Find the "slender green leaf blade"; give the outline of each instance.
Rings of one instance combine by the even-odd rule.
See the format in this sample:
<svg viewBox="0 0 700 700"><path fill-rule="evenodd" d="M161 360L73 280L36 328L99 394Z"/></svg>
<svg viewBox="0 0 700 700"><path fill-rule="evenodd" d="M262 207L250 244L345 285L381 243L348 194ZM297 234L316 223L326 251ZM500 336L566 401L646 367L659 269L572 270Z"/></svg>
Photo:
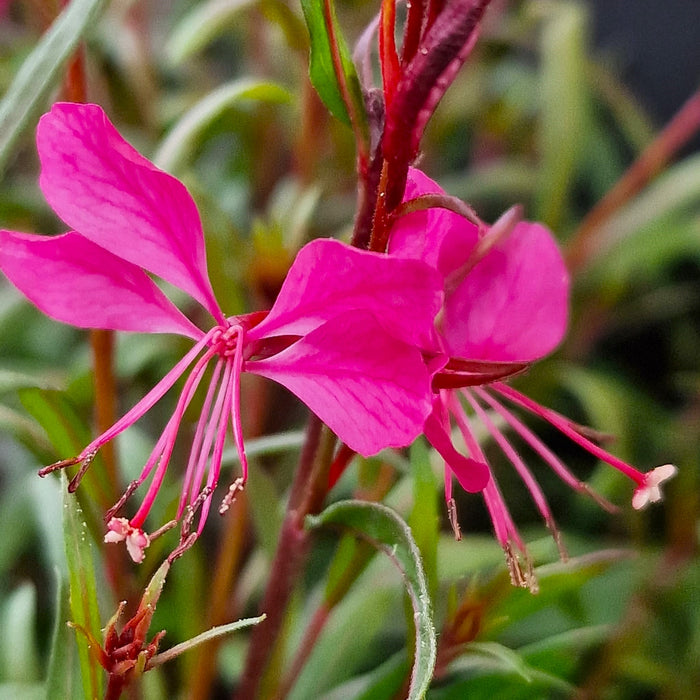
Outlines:
<svg viewBox="0 0 700 700"><path fill-rule="evenodd" d="M97 598L97 589L93 559L89 536L82 512L74 495L67 491L67 478L63 472L61 478L64 503L64 538L70 588L70 611L72 621L91 633L95 639L101 639L101 626ZM85 700L102 697L103 675L100 667L91 656L87 640L80 634L77 640Z"/></svg>
<svg viewBox="0 0 700 700"><path fill-rule="evenodd" d="M544 29L542 42L541 115L539 138L541 157L537 199L537 217L556 230L562 224L575 172L589 126L589 120L585 54L587 15L585 7L575 2L565 2L552 6L552 14Z"/></svg>
<svg viewBox="0 0 700 700"><path fill-rule="evenodd" d="M79 682L77 675L77 668L75 656L76 649L74 632L67 626L66 621L70 616L70 609L69 596L65 586L65 582L57 571L56 614L53 632L46 685L46 700L51 700L55 698L72 698L77 696Z"/></svg>
<svg viewBox="0 0 700 700"><path fill-rule="evenodd" d="M431 680L436 657L436 638L432 618L432 610L422 560L409 527L395 512L381 504L356 501L344 501L333 504L317 516L308 516L307 525L312 528L324 526L338 526L352 531L372 544L387 555L403 575L413 609L416 632L415 658L408 698L411 700L424 697Z"/></svg>
<svg viewBox="0 0 700 700"><path fill-rule="evenodd" d="M289 103L292 99L291 94L282 87L274 83L243 78L221 86L192 107L177 123L160 146L154 157L154 162L162 168L169 171L176 171L186 159L193 149L197 139L204 130L226 110L232 107L241 100L252 100L271 103Z"/></svg>
<svg viewBox="0 0 700 700"><path fill-rule="evenodd" d="M333 57L333 40L339 55L344 79L348 91L348 98L352 103L354 113L363 122L357 125L364 129L364 118L365 114L358 77L347 47L339 28L331 0L302 0L302 7L310 37L311 50L309 72L311 81L325 105L333 115L347 125L352 126L350 114L335 71Z"/></svg>
<svg viewBox="0 0 700 700"><path fill-rule="evenodd" d="M231 27L238 17L239 13L253 4L253 0L208 0L210 1L198 4L187 13L177 25L166 45L165 50L166 56L171 64L175 66L181 64L208 45L215 39Z"/></svg>
<svg viewBox="0 0 700 700"><path fill-rule="evenodd" d="M73 0L65 9L43 36L21 67L0 103L0 176L3 171L14 145L19 137L41 108L49 93L54 87L61 74L65 64L80 40L92 26L107 4L107 0Z"/></svg>

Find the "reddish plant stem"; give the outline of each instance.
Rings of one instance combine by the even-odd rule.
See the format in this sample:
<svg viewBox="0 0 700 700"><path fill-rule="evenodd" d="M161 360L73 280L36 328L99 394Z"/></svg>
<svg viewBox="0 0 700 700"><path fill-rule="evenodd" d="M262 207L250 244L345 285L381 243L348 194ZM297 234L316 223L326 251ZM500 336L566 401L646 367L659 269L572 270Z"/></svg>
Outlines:
<svg viewBox="0 0 700 700"><path fill-rule="evenodd" d="M98 433L102 433L109 429L117 420L116 405L116 383L113 371L114 343L114 332L105 330L91 330L90 339L93 358L96 420ZM106 475L106 480L111 492L105 494L104 509L109 508L119 496L120 490L115 441L111 441L104 445L100 452Z"/></svg>
<svg viewBox="0 0 700 700"><path fill-rule="evenodd" d="M283 700L292 688L310 656L334 609L343 599L365 569L375 552L374 548L367 541L359 540L352 558L348 563L342 576L337 579L333 588L324 592L325 598L313 614L291 664L280 685L273 700ZM382 464L373 482L356 490L353 498L373 502L381 502L389 492L396 481L394 469ZM347 447L342 446L341 453L349 451Z"/></svg>
<svg viewBox="0 0 700 700"><path fill-rule="evenodd" d="M272 564L267 586L260 608L267 616L265 621L255 627L252 633L245 667L235 697L246 700L257 698L269 662L273 655L285 618L290 597L303 571L311 541L310 533L304 530L304 519L306 515L320 510L327 488L328 469L335 440L327 429L323 432L321 422L313 415L308 425L306 442L295 474L274 560Z"/></svg>
<svg viewBox="0 0 700 700"><path fill-rule="evenodd" d="M411 60L417 51L422 35L423 26L427 24L426 10L428 4L428 0L412 0L408 5L402 47L402 62L405 63Z"/></svg>
<svg viewBox="0 0 700 700"><path fill-rule="evenodd" d="M597 254L600 242L598 233L602 224L623 206L666 166L673 157L700 129L700 89L687 101L673 118L632 164L613 187L588 214L570 239L566 247L566 258L570 272L575 272L586 266Z"/></svg>
<svg viewBox="0 0 700 700"><path fill-rule="evenodd" d="M395 17L396 11L395 0L382 0L380 13L379 44L380 64L385 102L387 110L391 104L394 92L400 76L400 69L395 40Z"/></svg>

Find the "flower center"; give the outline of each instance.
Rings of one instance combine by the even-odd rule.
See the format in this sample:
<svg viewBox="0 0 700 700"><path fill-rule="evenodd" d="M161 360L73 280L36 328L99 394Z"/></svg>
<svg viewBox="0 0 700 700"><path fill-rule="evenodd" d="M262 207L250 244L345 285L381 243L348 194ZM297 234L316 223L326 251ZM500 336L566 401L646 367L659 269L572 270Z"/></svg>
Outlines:
<svg viewBox="0 0 700 700"><path fill-rule="evenodd" d="M223 358L234 357L242 331L241 325L236 325L221 325L216 328L210 340L210 346L214 352Z"/></svg>

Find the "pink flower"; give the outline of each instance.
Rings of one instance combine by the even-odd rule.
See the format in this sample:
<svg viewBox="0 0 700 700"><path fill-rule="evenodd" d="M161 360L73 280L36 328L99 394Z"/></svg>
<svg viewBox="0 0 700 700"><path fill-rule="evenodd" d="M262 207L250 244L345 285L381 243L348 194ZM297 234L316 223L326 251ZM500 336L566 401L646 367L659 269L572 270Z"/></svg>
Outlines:
<svg viewBox="0 0 700 700"><path fill-rule="evenodd" d="M246 480L247 470L239 409L241 372L250 372L272 379L292 391L351 448L363 455L408 444L418 435L431 408L430 375L419 348L433 344L433 320L442 303L441 278L421 261L403 260L351 248L335 240L313 240L298 253L271 311L227 318L216 302L207 273L203 234L195 204L181 182L151 164L123 140L97 105L57 104L40 121L36 138L42 169L39 183L48 202L73 231L55 237L0 231L0 269L40 310L57 320L79 327L184 335L195 342L190 351L139 403L74 458L56 463L42 472L80 463L73 489L99 448L137 421L187 372L187 377L174 411L141 473L108 515L107 542L125 541L133 561L141 561L151 539L142 529L167 470L181 420L209 366L213 365L201 415L192 442L177 518L201 508L195 537L201 532L219 476L222 454L230 422L243 470L220 507L224 512ZM198 328L170 302L146 273L152 273L189 294L213 316L213 326L207 331ZM142 504L132 518L114 517L129 496L150 477L150 483Z"/></svg>
<svg viewBox="0 0 700 700"><path fill-rule="evenodd" d="M433 208L400 217L392 231L389 248L392 255L425 261L439 271L445 281L445 303L438 320L440 335L438 347L451 358L443 371L434 378L435 397L433 411L425 426L425 435L446 461L445 490L453 529L460 536L452 496L452 473L467 492L481 491L494 525L495 533L506 554L514 584L537 588L528 554L493 475L484 483L484 471L488 471L487 460L475 435L474 421L478 419L520 475L565 558L553 517L543 492L526 464L508 440L501 426L510 428L571 487L594 496L603 506L609 504L591 492L505 404L503 400L542 418L593 455L621 471L636 484L631 504L638 509L661 498L659 485L677 472L673 465L660 466L645 475L592 442L589 432L561 415L538 404L500 380L526 369L528 365L556 348L566 330L569 280L561 254L551 233L541 224L520 222L511 211L491 228L480 227L450 210ZM404 202L427 194L444 194L438 185L418 170L410 170ZM464 441L469 458L460 455L451 442L450 430L453 420ZM518 551L526 563L524 571L518 559Z"/></svg>

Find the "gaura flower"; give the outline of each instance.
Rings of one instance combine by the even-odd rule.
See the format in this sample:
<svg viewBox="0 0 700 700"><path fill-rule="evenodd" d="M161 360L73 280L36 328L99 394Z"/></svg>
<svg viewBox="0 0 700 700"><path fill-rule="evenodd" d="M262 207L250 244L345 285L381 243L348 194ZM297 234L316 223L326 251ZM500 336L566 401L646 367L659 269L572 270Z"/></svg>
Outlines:
<svg viewBox="0 0 700 700"><path fill-rule="evenodd" d="M124 141L98 105L57 104L40 121L36 137L41 166L40 186L51 207L74 230L52 237L0 230L0 269L45 315L78 327L184 335L195 345L143 399L74 458L47 467L41 474L70 465L82 465L71 485L73 489L100 448L142 417L184 374L188 373L174 411L139 476L108 514L106 542L124 541L133 560L140 563L151 540L143 527L165 475L183 415L206 374L209 383L190 453L176 519L201 508L195 537L201 533L218 480L229 421L242 466L241 477L233 482L220 510L225 511L248 476L239 409L241 372L251 372L279 382L297 396L352 449L367 457L385 448L408 445L419 433L431 407L430 375L419 348L433 344L434 318L442 303L441 281L435 271L420 261L405 260L351 248L335 240L313 240L298 253L271 311L228 317L220 309L208 280L203 233L195 204L182 183L153 165ZM169 301L147 273L152 273L189 294L214 317L210 330L201 330ZM130 495L151 476L141 507L130 519L115 516Z"/></svg>
<svg viewBox="0 0 700 700"><path fill-rule="evenodd" d="M541 224L518 221L517 213L509 212L491 228L482 227L447 209L431 208L401 216L393 227L389 245L391 255L424 261L437 270L444 280L445 302L438 319L438 348L450 358L444 370L435 376L433 410L426 422L424 434L445 461L445 494L456 537L459 531L452 494L452 474L467 492L482 492L498 540L505 551L513 583L537 589L529 556L493 475L483 484L483 470L488 469L486 457L475 435L474 420L480 421L521 477L565 558L565 554L548 501L530 470L498 424L513 430L570 487L593 496L602 506L610 505L590 490L505 404L510 404L544 419L588 452L619 470L636 484L631 503L636 510L661 499L660 484L674 475L677 469L668 463L645 474L601 448L590 438L591 432L552 410L540 405L502 381L552 351L563 338L567 324L569 280L562 256L551 233ZM427 195L445 195L439 186L419 170L411 169L404 198L405 202ZM450 430L453 421L462 437L470 457L465 459L452 444ZM525 563L524 570L519 562L518 551Z"/></svg>

